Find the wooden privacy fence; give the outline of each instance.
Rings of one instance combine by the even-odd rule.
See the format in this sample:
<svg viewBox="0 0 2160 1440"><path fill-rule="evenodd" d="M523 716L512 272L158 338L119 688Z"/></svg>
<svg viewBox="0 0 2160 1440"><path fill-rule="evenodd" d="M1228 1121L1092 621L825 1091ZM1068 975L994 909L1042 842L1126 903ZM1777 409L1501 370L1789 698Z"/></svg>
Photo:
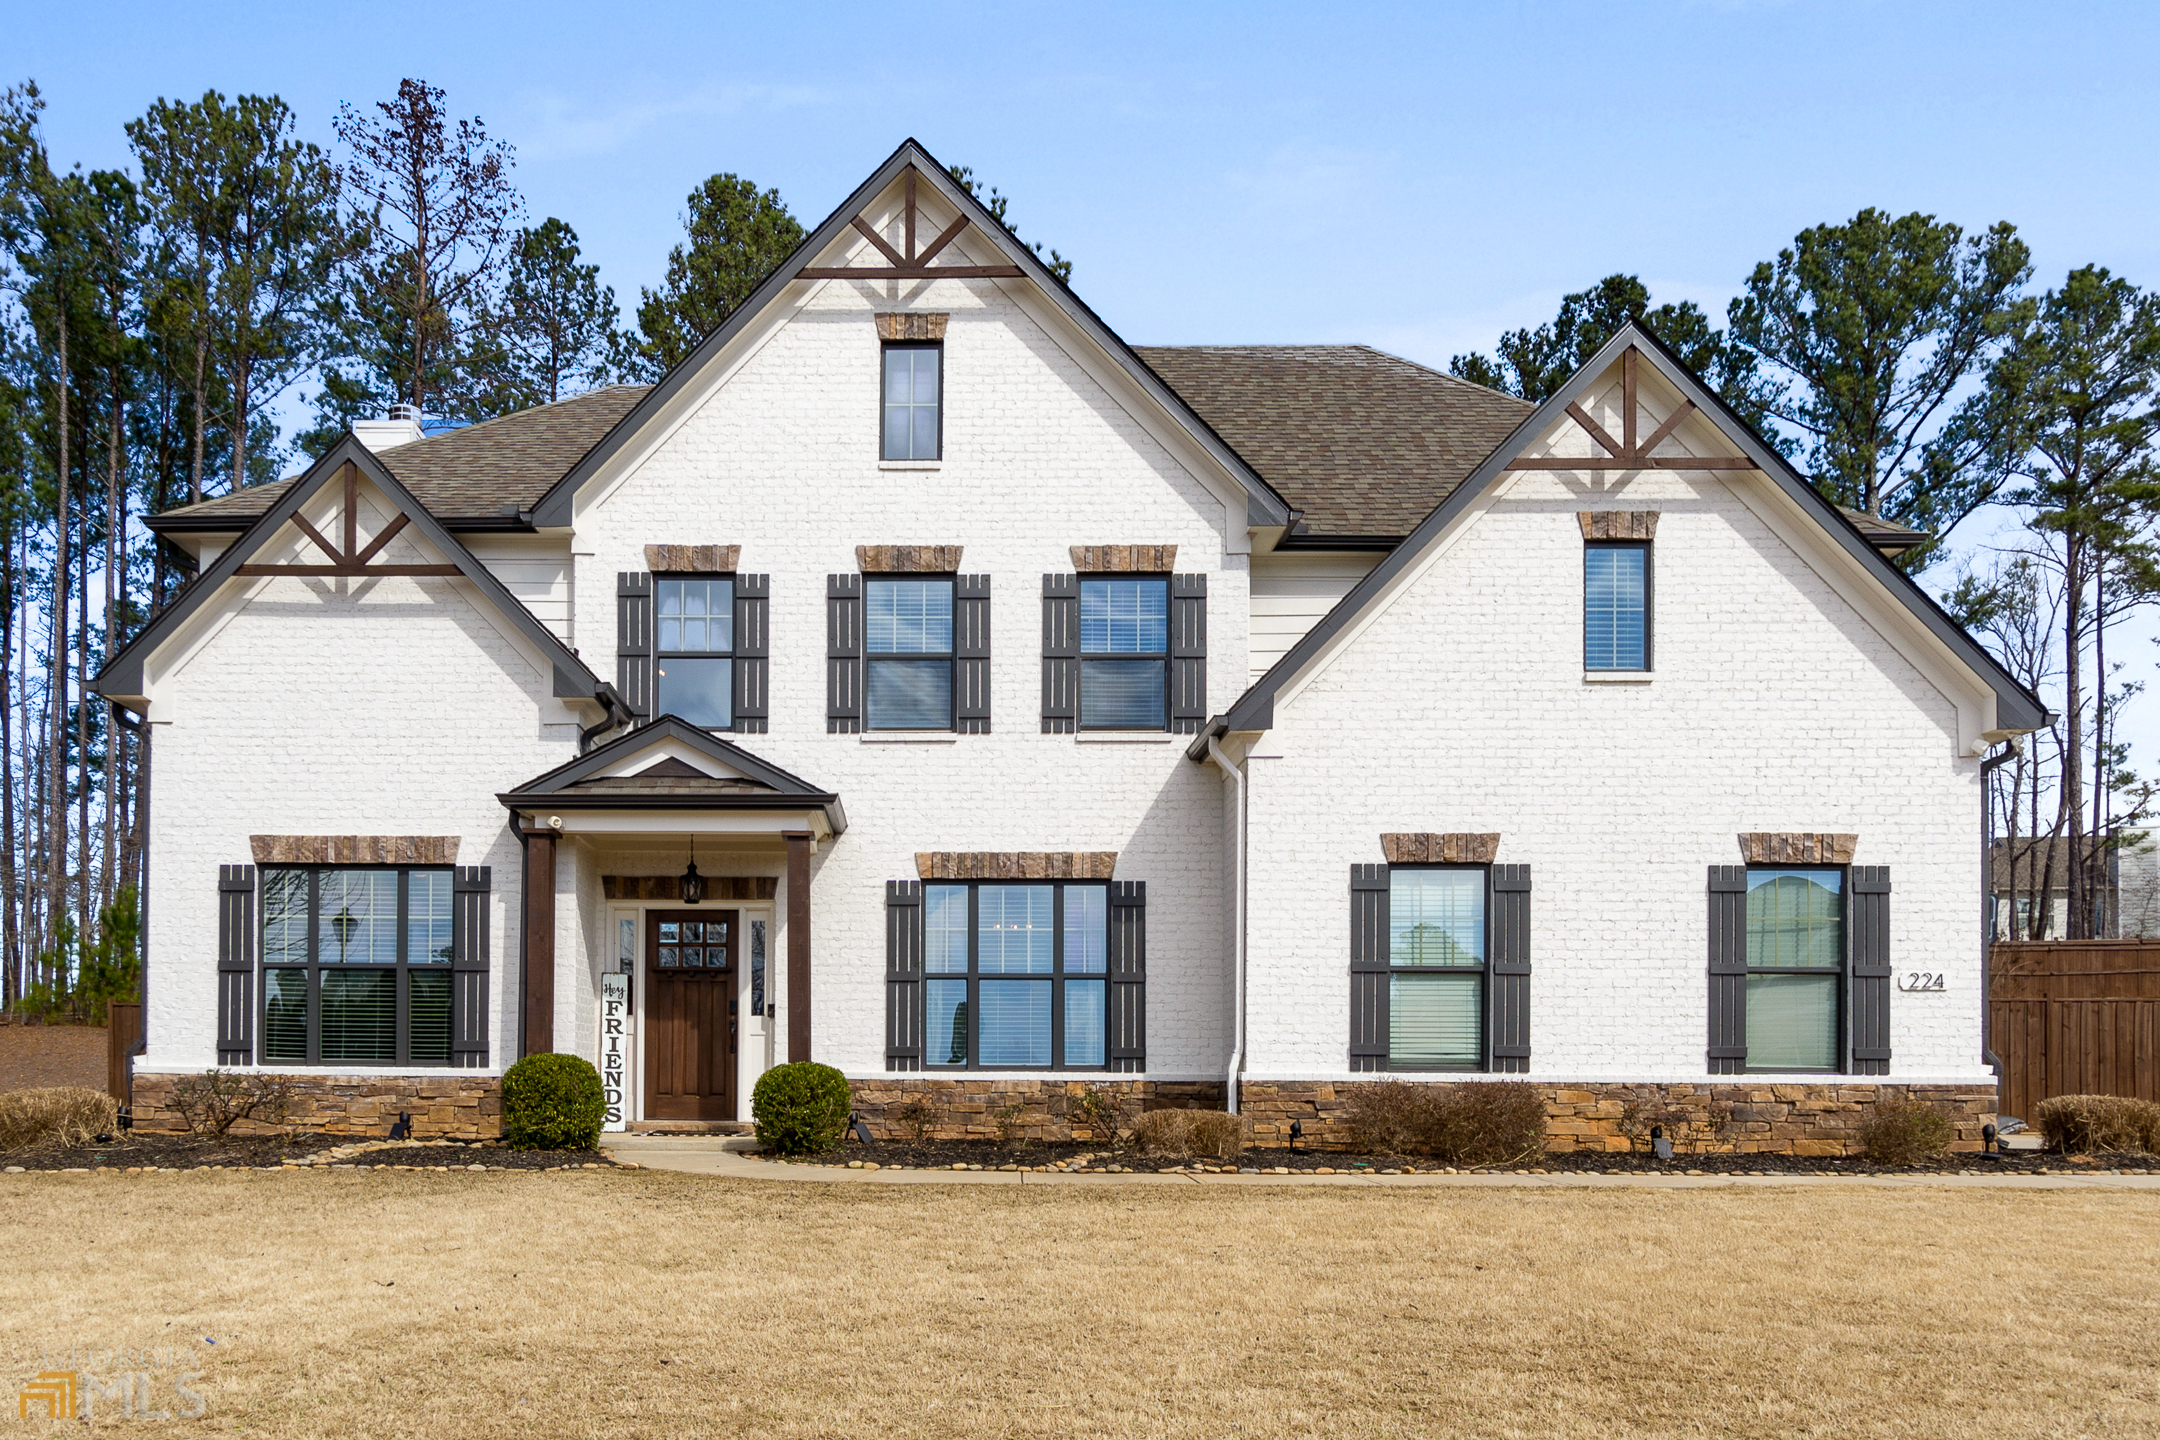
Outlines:
<svg viewBox="0 0 2160 1440"><path fill-rule="evenodd" d="M2106 1094L2160 1101L2160 942L2149 940L2002 943L1992 947L1989 1003L1992 1045L2004 1064L1998 1108L2031 1123L2037 1102L2059 1094Z"/></svg>
<svg viewBox="0 0 2160 1440"><path fill-rule="evenodd" d="M131 1051L141 1033L142 1004L109 1001L107 1015L108 1094L123 1105L130 1103Z"/></svg>

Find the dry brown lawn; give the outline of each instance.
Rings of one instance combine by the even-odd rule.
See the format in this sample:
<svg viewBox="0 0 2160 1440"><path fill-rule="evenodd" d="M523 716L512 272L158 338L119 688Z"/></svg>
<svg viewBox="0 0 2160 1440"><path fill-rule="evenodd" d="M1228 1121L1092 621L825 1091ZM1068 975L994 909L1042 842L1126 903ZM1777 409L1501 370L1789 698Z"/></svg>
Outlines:
<svg viewBox="0 0 2160 1440"><path fill-rule="evenodd" d="M209 1412L194 1422L111 1422L125 1431L352 1437L439 1436L1731 1436L2062 1437L2160 1434L2160 1193L1810 1187L1695 1192L1480 1189L922 1188L759 1184L657 1174L10 1176L0 1186L7 1257L0 1330L20 1384L48 1345L177 1345L189 1350Z"/></svg>

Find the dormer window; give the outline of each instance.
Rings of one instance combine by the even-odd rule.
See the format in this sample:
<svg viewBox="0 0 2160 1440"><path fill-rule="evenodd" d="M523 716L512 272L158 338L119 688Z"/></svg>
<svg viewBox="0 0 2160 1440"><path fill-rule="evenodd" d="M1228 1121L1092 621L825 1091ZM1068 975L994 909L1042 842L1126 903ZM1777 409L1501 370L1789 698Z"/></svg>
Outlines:
<svg viewBox="0 0 2160 1440"><path fill-rule="evenodd" d="M655 656L656 714L671 714L707 729L729 729L733 724L734 580L719 576L661 576L655 578Z"/></svg>
<svg viewBox="0 0 2160 1440"><path fill-rule="evenodd" d="M889 461L936 461L941 455L941 389L942 345L937 343L902 343L883 346L882 458Z"/></svg>

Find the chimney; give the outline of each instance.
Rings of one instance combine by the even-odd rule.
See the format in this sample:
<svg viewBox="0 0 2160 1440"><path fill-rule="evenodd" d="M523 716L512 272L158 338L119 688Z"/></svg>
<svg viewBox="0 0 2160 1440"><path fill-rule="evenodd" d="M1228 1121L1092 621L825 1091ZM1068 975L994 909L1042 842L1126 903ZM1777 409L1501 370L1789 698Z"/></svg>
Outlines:
<svg viewBox="0 0 2160 1440"><path fill-rule="evenodd" d="M354 421L352 428L355 437L372 452L380 452L420 441L424 438L419 407L403 404L391 405L386 418Z"/></svg>

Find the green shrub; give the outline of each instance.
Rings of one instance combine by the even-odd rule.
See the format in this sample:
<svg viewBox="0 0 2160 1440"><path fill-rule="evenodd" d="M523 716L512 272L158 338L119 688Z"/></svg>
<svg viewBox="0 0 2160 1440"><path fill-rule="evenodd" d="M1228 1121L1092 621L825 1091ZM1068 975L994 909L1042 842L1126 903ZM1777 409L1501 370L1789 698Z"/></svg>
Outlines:
<svg viewBox="0 0 2160 1440"><path fill-rule="evenodd" d="M590 1148L597 1142L606 1109L600 1076L592 1064L578 1056L556 1053L528 1055L511 1066L502 1080L505 1141L511 1148L533 1150Z"/></svg>
<svg viewBox="0 0 2160 1440"><path fill-rule="evenodd" d="M1859 1133L1863 1156L1876 1163L1897 1165L1911 1164L1945 1154L1955 1133L1951 1121L1934 1107L1922 1101L1892 1095L1878 1101L1862 1121Z"/></svg>
<svg viewBox="0 0 2160 1440"><path fill-rule="evenodd" d="M852 1104L850 1088L840 1071L822 1064L805 1061L784 1064L767 1071L758 1081L753 1093L752 1111L759 1143L778 1154L808 1154L837 1146L845 1134Z"/></svg>
<svg viewBox="0 0 2160 1440"><path fill-rule="evenodd" d="M1543 1098L1534 1086L1518 1081L1490 1081L1436 1084L1391 1080L1351 1086L1346 1104L1353 1141L1375 1153L1429 1155L1452 1163L1485 1166L1515 1163L1543 1153L1546 1119Z"/></svg>
<svg viewBox="0 0 2160 1440"><path fill-rule="evenodd" d="M2049 1148L2066 1152L2121 1151L2160 1151L2160 1104L2112 1095L2067 1095L2048 1098L2038 1105L2035 1118Z"/></svg>

